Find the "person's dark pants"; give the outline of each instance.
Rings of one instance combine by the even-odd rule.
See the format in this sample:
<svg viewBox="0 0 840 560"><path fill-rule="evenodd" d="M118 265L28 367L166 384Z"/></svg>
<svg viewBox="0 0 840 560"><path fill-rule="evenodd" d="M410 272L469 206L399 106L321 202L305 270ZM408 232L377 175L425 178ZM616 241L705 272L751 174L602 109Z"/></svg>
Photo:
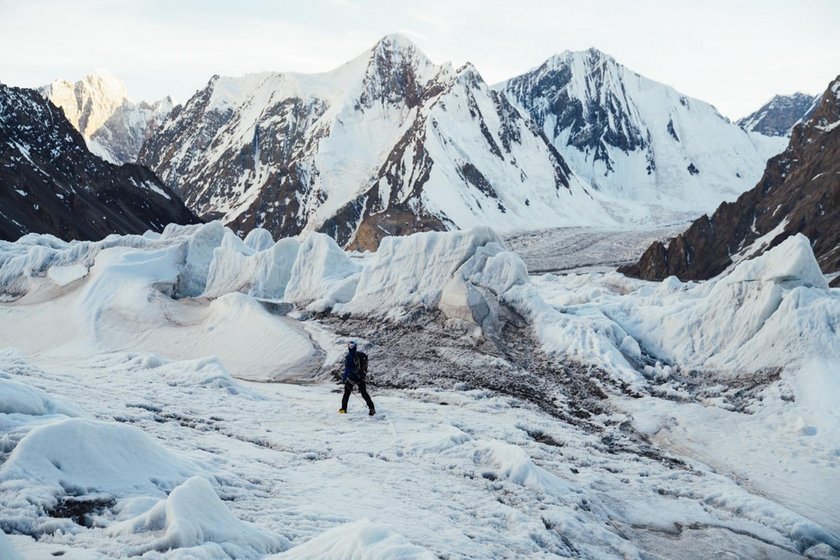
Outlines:
<svg viewBox="0 0 840 560"><path fill-rule="evenodd" d="M346 380L344 388L344 393L342 399L342 404L341 408L346 411L350 395L353 389L354 384L358 386L360 392L364 400L371 411L375 410L374 404L366 390L366 385L364 381L359 381L354 383Z"/></svg>

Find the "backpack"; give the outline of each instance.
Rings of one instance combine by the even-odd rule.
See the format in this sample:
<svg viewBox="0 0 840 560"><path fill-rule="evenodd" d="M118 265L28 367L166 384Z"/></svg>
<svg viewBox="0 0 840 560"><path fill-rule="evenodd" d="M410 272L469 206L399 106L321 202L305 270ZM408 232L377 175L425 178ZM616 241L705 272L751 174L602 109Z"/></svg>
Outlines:
<svg viewBox="0 0 840 560"><path fill-rule="evenodd" d="M355 354L354 369L354 376L360 380L364 380L368 371L368 356L363 352L357 350Z"/></svg>

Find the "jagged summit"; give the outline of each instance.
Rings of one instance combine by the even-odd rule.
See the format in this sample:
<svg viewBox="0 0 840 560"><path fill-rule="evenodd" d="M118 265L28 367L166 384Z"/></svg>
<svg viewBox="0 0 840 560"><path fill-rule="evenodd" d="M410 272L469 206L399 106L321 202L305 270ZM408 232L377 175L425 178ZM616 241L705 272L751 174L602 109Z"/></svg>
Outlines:
<svg viewBox="0 0 840 560"><path fill-rule="evenodd" d="M594 47L591 47L587 49L578 51L569 50L565 50L550 57L546 61L544 65L554 66L563 64L567 64L571 61L579 61L592 65L600 63L613 63L618 64L614 57Z"/></svg>
<svg viewBox="0 0 840 560"><path fill-rule="evenodd" d="M60 79L38 89L39 93L64 110L66 118L83 134L88 139L94 132L104 124L113 112L125 102L129 100L126 87L123 81L104 70L98 70L93 72L76 82Z"/></svg>
<svg viewBox="0 0 840 560"><path fill-rule="evenodd" d="M413 41L401 33L392 33L384 36L376 42L372 50L379 52L389 51L394 52L409 52L416 51L422 55L422 53Z"/></svg>
<svg viewBox="0 0 840 560"><path fill-rule="evenodd" d="M367 67L359 99L360 104L367 105L379 100L395 103L406 100L411 107L420 103L422 89L441 70L435 65L407 38L396 33L386 36L377 42L371 50L366 62Z"/></svg>

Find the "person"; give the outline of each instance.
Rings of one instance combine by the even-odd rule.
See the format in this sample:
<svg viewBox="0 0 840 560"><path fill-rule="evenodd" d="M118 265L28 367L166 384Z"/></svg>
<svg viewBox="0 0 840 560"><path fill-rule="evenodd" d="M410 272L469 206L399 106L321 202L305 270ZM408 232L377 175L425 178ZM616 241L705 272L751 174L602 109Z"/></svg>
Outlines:
<svg viewBox="0 0 840 560"><path fill-rule="evenodd" d="M341 406L339 413L346 413L349 399L351 393L354 385L357 385L361 394L369 409L369 415L373 416L375 412L374 404L366 390L366 386L364 377L366 373L360 365L362 352L357 352L357 346L354 341L350 341L344 363L344 372L342 376L344 383L344 391Z"/></svg>

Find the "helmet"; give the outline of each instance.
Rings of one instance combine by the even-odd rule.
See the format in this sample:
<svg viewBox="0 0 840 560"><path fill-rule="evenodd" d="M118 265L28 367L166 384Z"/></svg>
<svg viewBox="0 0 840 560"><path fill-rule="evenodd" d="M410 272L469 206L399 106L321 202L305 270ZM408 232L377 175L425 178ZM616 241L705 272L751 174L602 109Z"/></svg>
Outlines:
<svg viewBox="0 0 840 560"><path fill-rule="evenodd" d="M350 341L348 344L348 348L352 350L355 350L357 347L357 345L355 341Z"/></svg>

